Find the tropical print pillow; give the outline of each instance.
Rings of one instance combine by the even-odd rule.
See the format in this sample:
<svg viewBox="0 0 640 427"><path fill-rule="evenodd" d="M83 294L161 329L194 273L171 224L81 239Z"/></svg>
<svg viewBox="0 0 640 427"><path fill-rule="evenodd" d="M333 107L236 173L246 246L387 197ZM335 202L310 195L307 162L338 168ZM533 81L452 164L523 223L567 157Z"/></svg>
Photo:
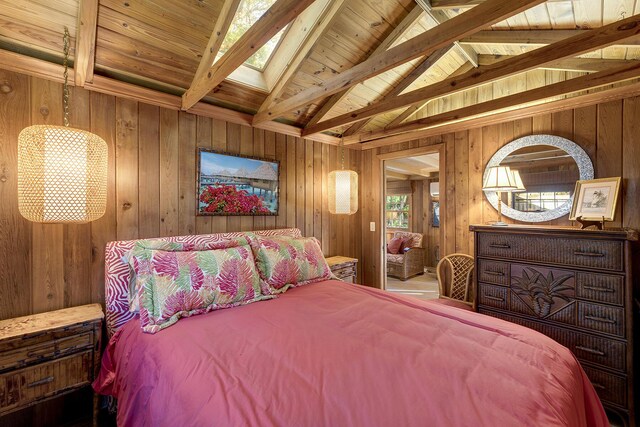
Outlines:
<svg viewBox="0 0 640 427"><path fill-rule="evenodd" d="M142 249L152 249L168 251L196 251L218 249L223 249L248 244L246 237L237 237L204 244L197 244L185 242L173 242L157 239L152 239L138 240L132 250L126 252L122 258L125 263L130 265L130 275L128 287L128 294L129 312L139 312L139 305L135 265L136 260L131 261L134 250L138 251Z"/></svg>
<svg viewBox="0 0 640 427"><path fill-rule="evenodd" d="M136 273L140 320L143 332L154 333L175 323L181 318L204 313L218 309L236 306L267 299L272 297L261 293L259 276L256 269L253 255L249 245L235 245L230 247L219 249L180 251L150 249L138 244L132 251L130 263Z"/></svg>
<svg viewBox="0 0 640 427"><path fill-rule="evenodd" d="M250 243L256 259L256 264L261 278L262 292L266 294L276 294L286 291L289 287L302 285L324 280L331 279L331 271L327 264L317 239L313 237L305 238L271 237L251 236Z"/></svg>

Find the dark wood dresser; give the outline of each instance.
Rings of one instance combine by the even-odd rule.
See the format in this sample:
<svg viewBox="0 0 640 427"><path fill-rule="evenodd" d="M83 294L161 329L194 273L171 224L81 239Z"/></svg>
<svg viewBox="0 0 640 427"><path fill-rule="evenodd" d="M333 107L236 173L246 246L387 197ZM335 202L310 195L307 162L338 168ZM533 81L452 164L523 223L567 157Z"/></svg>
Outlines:
<svg viewBox="0 0 640 427"><path fill-rule="evenodd" d="M632 276L632 259L638 237L635 231L582 230L567 227L519 226L498 227L473 225L469 228L475 233L475 281L478 312L530 327L545 334L569 348L578 358L606 408L618 413L635 425L633 378L633 319L635 291Z"/></svg>

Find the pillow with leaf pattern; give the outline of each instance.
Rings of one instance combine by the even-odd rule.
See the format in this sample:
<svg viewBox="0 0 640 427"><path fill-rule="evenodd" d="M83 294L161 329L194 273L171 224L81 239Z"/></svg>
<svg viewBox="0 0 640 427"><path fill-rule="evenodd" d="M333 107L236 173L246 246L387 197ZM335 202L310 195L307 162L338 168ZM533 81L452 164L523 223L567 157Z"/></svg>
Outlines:
<svg viewBox="0 0 640 427"><path fill-rule="evenodd" d="M286 291L289 287L293 287L330 279L332 277L330 269L325 259L318 241L315 237L302 238L278 237L264 237L255 235L248 238L255 256L257 268L261 278L262 292L266 294L276 294Z"/></svg>
<svg viewBox="0 0 640 427"><path fill-rule="evenodd" d="M143 332L154 333L175 323L181 318L204 313L214 310L242 305L274 297L261 294L259 277L251 249L248 245L242 245L237 242L228 242L221 248L180 248L176 247L169 250L152 249L138 243L132 250L129 261L136 274L140 319Z"/></svg>

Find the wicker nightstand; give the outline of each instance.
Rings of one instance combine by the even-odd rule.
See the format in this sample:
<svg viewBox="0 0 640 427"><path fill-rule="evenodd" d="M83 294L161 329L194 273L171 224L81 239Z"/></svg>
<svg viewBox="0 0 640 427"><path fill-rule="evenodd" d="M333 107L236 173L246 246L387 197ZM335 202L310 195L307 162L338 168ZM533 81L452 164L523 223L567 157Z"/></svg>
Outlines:
<svg viewBox="0 0 640 427"><path fill-rule="evenodd" d="M100 305L93 304L0 321L0 416L31 406L39 402L68 393L91 384L99 371L103 313ZM97 422L97 395L94 396L93 424Z"/></svg>
<svg viewBox="0 0 640 427"><path fill-rule="evenodd" d="M336 276L341 280L351 283L356 283L357 273L357 259L341 256L332 256L334 257L325 258L332 272Z"/></svg>

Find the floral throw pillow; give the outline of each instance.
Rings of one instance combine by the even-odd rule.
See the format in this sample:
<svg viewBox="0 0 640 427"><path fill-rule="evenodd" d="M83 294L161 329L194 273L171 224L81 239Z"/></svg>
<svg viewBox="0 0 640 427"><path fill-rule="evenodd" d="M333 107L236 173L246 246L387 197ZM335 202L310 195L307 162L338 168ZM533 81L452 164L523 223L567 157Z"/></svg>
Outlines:
<svg viewBox="0 0 640 427"><path fill-rule="evenodd" d="M249 245L236 245L227 248L183 251L177 250L171 251L147 248L141 245L136 245L131 254L130 263L136 273L137 288L140 307L140 322L144 332L154 333L175 323L181 318L204 313L214 310L246 304L273 297L261 293L259 277L252 252Z"/></svg>
<svg viewBox="0 0 640 427"><path fill-rule="evenodd" d="M332 277L330 269L327 264L317 239L313 237L308 238L270 237L252 236L250 240L251 247L254 253L259 274L262 280L262 293L267 294L275 294L283 292L290 287L297 286L329 279Z"/></svg>

